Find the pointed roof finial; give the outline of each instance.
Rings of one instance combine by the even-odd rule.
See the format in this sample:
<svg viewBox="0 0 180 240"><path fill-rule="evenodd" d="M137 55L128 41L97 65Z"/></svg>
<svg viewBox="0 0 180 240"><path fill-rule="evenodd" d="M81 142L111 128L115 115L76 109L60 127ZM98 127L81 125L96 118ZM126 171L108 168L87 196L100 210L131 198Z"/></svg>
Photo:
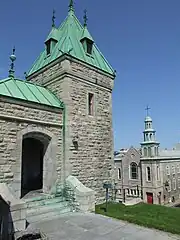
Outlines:
<svg viewBox="0 0 180 240"><path fill-rule="evenodd" d="M56 20L55 14L55 10L53 9L52 24L52 27L55 27L55 18Z"/></svg>
<svg viewBox="0 0 180 240"><path fill-rule="evenodd" d="M70 0L69 7L69 11L74 11L74 1L72 0Z"/></svg>
<svg viewBox="0 0 180 240"><path fill-rule="evenodd" d="M16 60L15 51L15 47L14 45L11 56L10 57L11 62L10 67L9 73L9 77L14 77L14 71L15 73L14 68L14 61Z"/></svg>
<svg viewBox="0 0 180 240"><path fill-rule="evenodd" d="M146 109L145 109L147 113L147 117L149 114L150 107L147 105Z"/></svg>
<svg viewBox="0 0 180 240"><path fill-rule="evenodd" d="M84 20L84 27L88 26L87 25L88 18L87 15L87 10L85 8L84 13L84 18L83 16Z"/></svg>

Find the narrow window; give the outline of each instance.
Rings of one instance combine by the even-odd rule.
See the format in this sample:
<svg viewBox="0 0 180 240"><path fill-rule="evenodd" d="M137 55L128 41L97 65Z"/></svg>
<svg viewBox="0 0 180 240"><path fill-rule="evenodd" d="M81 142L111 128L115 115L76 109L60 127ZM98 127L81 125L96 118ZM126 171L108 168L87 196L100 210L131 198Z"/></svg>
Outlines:
<svg viewBox="0 0 180 240"><path fill-rule="evenodd" d="M178 179L178 188L180 188L180 176Z"/></svg>
<svg viewBox="0 0 180 240"><path fill-rule="evenodd" d="M50 42L49 40L46 44L46 52L48 56L50 53L51 47Z"/></svg>
<svg viewBox="0 0 180 240"><path fill-rule="evenodd" d="M166 175L170 175L170 169L168 165L166 167Z"/></svg>
<svg viewBox="0 0 180 240"><path fill-rule="evenodd" d="M133 195L133 189L131 189L131 195Z"/></svg>
<svg viewBox="0 0 180 240"><path fill-rule="evenodd" d="M130 168L130 175L131 179L138 179L138 167L136 163L131 163Z"/></svg>
<svg viewBox="0 0 180 240"><path fill-rule="evenodd" d="M122 169L118 168L118 178L120 181L121 177L121 170Z"/></svg>
<svg viewBox="0 0 180 240"><path fill-rule="evenodd" d="M175 172L175 168L176 167L172 166L172 173L174 176Z"/></svg>
<svg viewBox="0 0 180 240"><path fill-rule="evenodd" d="M94 108L93 104L94 106L94 94L90 93L88 95L88 113L89 115L93 115Z"/></svg>
<svg viewBox="0 0 180 240"><path fill-rule="evenodd" d="M177 166L177 173L180 173L180 165L178 163Z"/></svg>
<svg viewBox="0 0 180 240"><path fill-rule="evenodd" d="M87 53L91 55L92 53L92 49L93 43L92 42L87 40Z"/></svg>
<svg viewBox="0 0 180 240"><path fill-rule="evenodd" d="M147 167L147 181L151 181L151 174L150 167Z"/></svg>
<svg viewBox="0 0 180 240"><path fill-rule="evenodd" d="M167 181L169 185L168 192L171 192L171 182L172 181L168 180Z"/></svg>
<svg viewBox="0 0 180 240"><path fill-rule="evenodd" d="M150 134L150 139L152 142L152 134Z"/></svg>
<svg viewBox="0 0 180 240"><path fill-rule="evenodd" d="M174 177L172 182L173 184L173 190L176 190L176 179Z"/></svg>
<svg viewBox="0 0 180 240"><path fill-rule="evenodd" d="M148 156L151 157L151 147L148 147Z"/></svg>
<svg viewBox="0 0 180 240"><path fill-rule="evenodd" d="M157 179L159 182L160 174L160 170L158 165L157 167Z"/></svg>

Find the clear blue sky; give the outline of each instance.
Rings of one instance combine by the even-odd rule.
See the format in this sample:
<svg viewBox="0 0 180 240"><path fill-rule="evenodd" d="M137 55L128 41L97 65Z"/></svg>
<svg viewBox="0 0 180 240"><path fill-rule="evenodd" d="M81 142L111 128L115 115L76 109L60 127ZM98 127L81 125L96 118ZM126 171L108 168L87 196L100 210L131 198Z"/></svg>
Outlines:
<svg viewBox="0 0 180 240"><path fill-rule="evenodd" d="M180 0L153 0L149 1L143 0L115 0L111 1L101 0L96 1L82 0L76 0L76 14L80 20L82 18L84 9L88 9L88 27L96 43L110 63L117 71L113 94L113 124L115 140L115 150L132 145L138 146L142 139L142 133L144 126L145 108L148 103L151 108L150 112L153 119L154 128L157 130L157 138L160 142L162 147L170 147L180 140L180 28ZM44 41L51 27L52 8L56 8L56 21L58 25L66 17L67 13L68 0L19 0L17 1L7 0L1 1L0 12L0 27L1 31L0 60L0 78L6 77L8 73L9 57L13 45L16 44L16 53L17 57L16 66L16 76L23 78L25 72L29 68L44 46Z"/></svg>

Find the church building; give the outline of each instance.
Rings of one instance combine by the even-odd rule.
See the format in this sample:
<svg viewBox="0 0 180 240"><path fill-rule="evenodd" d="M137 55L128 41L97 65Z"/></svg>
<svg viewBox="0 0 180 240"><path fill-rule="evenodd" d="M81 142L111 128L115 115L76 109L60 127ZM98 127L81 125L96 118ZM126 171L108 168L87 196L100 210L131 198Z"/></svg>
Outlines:
<svg viewBox="0 0 180 240"><path fill-rule="evenodd" d="M41 214L45 217L49 210L42 212L44 208L37 211L37 206L48 204L49 209L52 201L56 213L61 210L57 199L65 190L67 184L74 192L76 202L81 210L93 210L95 202L100 200L104 195L103 183L111 181L113 162L113 141L112 118L112 92L115 76L115 72L101 53L88 29L86 11L84 15L84 24L80 23L75 14L74 3L70 0L67 17L60 26L56 26L54 13L52 20L52 27L44 43L43 49L33 64L27 72L25 80L16 78L15 69L15 49L10 57L11 63L8 78L0 80L0 192L5 201L10 201L12 205L20 202L27 205L27 215L15 220L20 231L24 222L28 216L32 217Z"/></svg>
<svg viewBox="0 0 180 240"><path fill-rule="evenodd" d="M119 153L115 156L114 161L114 165L116 172L115 176L115 180L116 186L118 190L118 197L124 201L128 200L139 199L137 202L142 200L147 203L153 204L167 204L171 203L177 204L180 200L180 149L178 144L171 150L164 149L160 149L160 143L156 139L156 132L153 128L151 116L147 115L144 122L143 140L139 149L132 147L128 149L119 151Z"/></svg>

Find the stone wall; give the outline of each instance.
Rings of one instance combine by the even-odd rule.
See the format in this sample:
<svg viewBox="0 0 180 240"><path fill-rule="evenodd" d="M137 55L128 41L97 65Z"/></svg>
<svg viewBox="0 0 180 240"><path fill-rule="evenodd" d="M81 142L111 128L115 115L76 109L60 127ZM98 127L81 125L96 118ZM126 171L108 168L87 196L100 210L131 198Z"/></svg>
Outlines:
<svg viewBox="0 0 180 240"><path fill-rule="evenodd" d="M169 181L169 188L168 186L166 191L165 186L164 184L164 193L166 197L166 202L174 196L176 202L180 197L180 159L172 160L174 159L170 159L168 160L161 162L160 167L161 165L161 175L163 178L163 183L166 183L164 182ZM169 174L167 174L167 167L169 167ZM173 171L174 168L174 173Z"/></svg>
<svg viewBox="0 0 180 240"><path fill-rule="evenodd" d="M114 162L115 169L115 173L114 177L116 184L117 182L116 187L119 191L118 193L122 198L123 194L123 189L125 189L126 197L131 196L131 197L135 197L138 196L138 192L137 189L139 189L139 194L140 196L141 186L141 176L140 159L140 155L138 151L135 148L131 147L125 154L122 158L121 156L119 162L118 159L118 155L115 159L115 164ZM131 179L130 167L131 163L136 163L138 167L138 178L136 179ZM119 168L121 171L121 177L120 179L118 178L119 174L118 175Z"/></svg>
<svg viewBox="0 0 180 240"><path fill-rule="evenodd" d="M66 107L66 175L72 174L72 175L77 177L82 183L96 191L98 196L104 196L103 182L107 181L111 181L111 177L113 162L113 142L112 119L112 98L113 76L108 75L101 71L89 66L76 61L69 60L65 60L61 62L39 73L39 75L30 76L28 80L39 83L42 83L62 99ZM87 110L87 101L88 93L93 93L95 100L95 111L94 116L89 116ZM76 146L72 143L75 137L77 140Z"/></svg>
<svg viewBox="0 0 180 240"><path fill-rule="evenodd" d="M37 104L29 104L21 102L9 100L5 98L1 98L0 101L0 182L6 183L13 188L18 198L20 196L21 178L21 165L22 143L23 136L28 133L34 132L48 136L51 139L49 145L50 149L46 156L44 167L44 178L46 178L46 185L49 185L44 187L45 189L50 188L56 180L55 178L60 178L62 174L61 174L63 158L62 153L62 112L59 110L41 106L41 110Z"/></svg>
<svg viewBox="0 0 180 240"><path fill-rule="evenodd" d="M156 161L156 159L148 159L144 160L145 159L141 160L142 170L143 189L143 196L144 202L147 202L147 193L152 193L153 195L153 203L155 204L159 204L159 200L162 204L164 202L163 195L164 194L163 187L163 177L160 172L159 178L157 180L157 166L159 166L159 161ZM148 181L147 176L147 167L151 168L150 169L150 181ZM159 199L159 193L161 193L160 200Z"/></svg>

